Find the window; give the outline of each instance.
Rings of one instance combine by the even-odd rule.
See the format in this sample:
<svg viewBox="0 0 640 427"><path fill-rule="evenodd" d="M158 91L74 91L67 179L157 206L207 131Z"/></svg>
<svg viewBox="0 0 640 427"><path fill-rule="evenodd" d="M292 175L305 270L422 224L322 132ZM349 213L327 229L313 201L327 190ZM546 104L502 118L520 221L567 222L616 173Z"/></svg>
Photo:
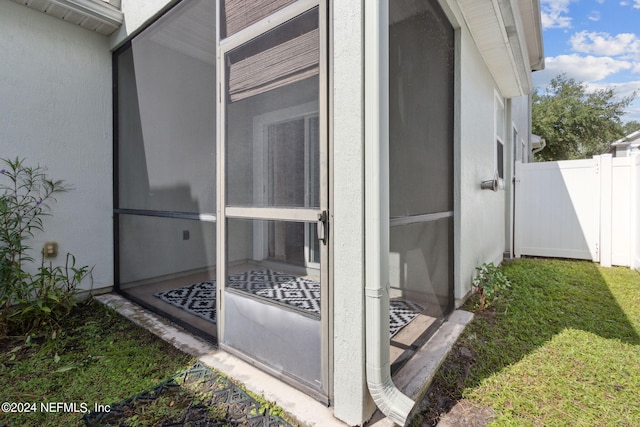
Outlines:
<svg viewBox="0 0 640 427"><path fill-rule="evenodd" d="M320 206L318 187L320 178L319 165L319 121L318 102L315 101L271 112L257 116L253 119L254 139L253 155L254 159L254 176L253 201L255 206L270 206L277 207L288 206L309 208ZM304 266L318 269L320 265L319 243L316 233L317 223L304 223ZM261 253L260 257L273 259L282 258L274 252L273 242L277 241L274 235L279 224L272 223L269 230L263 230L260 234L265 238L255 243L254 253ZM287 226L302 229L303 223ZM266 182L266 190L262 191ZM267 246L270 241L272 246Z"/></svg>
<svg viewBox="0 0 640 427"><path fill-rule="evenodd" d="M504 144L499 140L497 140L496 145L496 169L498 173L498 175L500 179L504 179Z"/></svg>
<svg viewBox="0 0 640 427"><path fill-rule="evenodd" d="M496 141L495 158L495 169L500 179L504 179L504 152L505 130L505 113L504 102L501 97L495 96L495 137Z"/></svg>

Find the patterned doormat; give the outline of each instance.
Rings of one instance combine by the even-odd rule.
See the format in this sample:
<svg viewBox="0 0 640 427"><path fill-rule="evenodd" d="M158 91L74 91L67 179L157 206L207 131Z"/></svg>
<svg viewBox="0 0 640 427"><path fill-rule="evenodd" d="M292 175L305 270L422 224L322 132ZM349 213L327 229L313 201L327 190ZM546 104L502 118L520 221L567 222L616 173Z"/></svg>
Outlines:
<svg viewBox="0 0 640 427"><path fill-rule="evenodd" d="M271 414L270 407L265 407L228 379L197 362L193 367L174 376L162 383L136 396L110 406L110 412L92 412L84 415L83 420L88 427L114 425L120 426L135 425L156 425L165 427L210 426L290 427L293 426L281 417Z"/></svg>
<svg viewBox="0 0 640 427"><path fill-rule="evenodd" d="M256 269L229 276L228 287L234 289L250 293L257 296L277 301L305 311L318 316L320 315L320 286L319 282L309 278L274 271L267 269ZM185 310L190 313L212 322L216 323L216 281L206 281L155 294L153 295L168 303Z"/></svg>
<svg viewBox="0 0 640 427"><path fill-rule="evenodd" d="M405 326L418 316L424 309L421 305L410 301L399 299L390 299L390 336L392 337Z"/></svg>
<svg viewBox="0 0 640 427"><path fill-rule="evenodd" d="M318 316L320 315L320 282L307 277L301 277L285 273L277 272L267 269L257 269L238 274L229 276L228 287L250 293L259 297L274 300ZM216 323L216 281L206 281L159 293L153 295L164 301L211 322ZM391 336L395 335L399 330L414 319L424 309L420 305L409 301L394 298L390 303L390 332Z"/></svg>

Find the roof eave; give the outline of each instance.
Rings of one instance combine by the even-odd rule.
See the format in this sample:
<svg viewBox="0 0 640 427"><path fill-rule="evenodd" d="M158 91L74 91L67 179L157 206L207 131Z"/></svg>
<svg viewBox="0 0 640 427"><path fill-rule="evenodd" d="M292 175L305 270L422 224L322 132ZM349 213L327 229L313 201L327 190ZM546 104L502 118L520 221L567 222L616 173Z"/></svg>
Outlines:
<svg viewBox="0 0 640 427"><path fill-rule="evenodd" d="M541 48L542 46L539 3L535 0L457 0L469 30L502 95L506 98L527 95L532 91L531 72L534 66L541 70L544 66ZM529 46L534 48L535 52L529 52ZM521 2L525 6L522 11ZM532 64L532 57L536 63Z"/></svg>
<svg viewBox="0 0 640 427"><path fill-rule="evenodd" d="M640 130L638 130L612 143L611 145L617 146L625 144L631 144L640 141Z"/></svg>
<svg viewBox="0 0 640 427"><path fill-rule="evenodd" d="M111 34L122 25L124 15L120 9L120 0L13 0L28 7L69 22L78 25L106 36Z"/></svg>

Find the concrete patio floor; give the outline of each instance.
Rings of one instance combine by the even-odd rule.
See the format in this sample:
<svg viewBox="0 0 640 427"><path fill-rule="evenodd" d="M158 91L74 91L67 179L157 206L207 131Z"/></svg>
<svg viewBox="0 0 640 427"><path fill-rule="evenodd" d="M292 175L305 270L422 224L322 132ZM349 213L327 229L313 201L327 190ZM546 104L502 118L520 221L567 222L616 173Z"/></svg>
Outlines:
<svg viewBox="0 0 640 427"><path fill-rule="evenodd" d="M334 418L332 410L304 393L256 368L248 363L216 347L210 343L193 335L167 320L114 293L95 296L96 300L112 308L125 317L163 339L182 351L195 357L204 364L222 373L255 393L262 395L266 400L275 402L296 421L304 426L333 427L343 427L347 425ZM451 314L434 334L393 377L394 382L400 390L417 402L421 401L437 370L448 354L456 340L473 317L471 313L457 309ZM393 426L395 424L378 411L367 425L379 427Z"/></svg>

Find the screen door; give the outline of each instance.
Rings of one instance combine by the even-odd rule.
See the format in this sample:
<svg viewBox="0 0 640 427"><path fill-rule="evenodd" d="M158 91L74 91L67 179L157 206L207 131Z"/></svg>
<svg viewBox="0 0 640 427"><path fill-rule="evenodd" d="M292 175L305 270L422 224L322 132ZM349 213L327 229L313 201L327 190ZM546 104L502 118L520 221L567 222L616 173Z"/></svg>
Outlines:
<svg viewBox="0 0 640 427"><path fill-rule="evenodd" d="M325 45L323 8L318 7L293 13L290 7L275 14L266 22L259 23L222 42L224 97L222 115L223 201L222 224L224 239L224 265L218 280L224 281L222 339L220 344L320 396L326 396L328 372L327 306L328 176L326 118Z"/></svg>

